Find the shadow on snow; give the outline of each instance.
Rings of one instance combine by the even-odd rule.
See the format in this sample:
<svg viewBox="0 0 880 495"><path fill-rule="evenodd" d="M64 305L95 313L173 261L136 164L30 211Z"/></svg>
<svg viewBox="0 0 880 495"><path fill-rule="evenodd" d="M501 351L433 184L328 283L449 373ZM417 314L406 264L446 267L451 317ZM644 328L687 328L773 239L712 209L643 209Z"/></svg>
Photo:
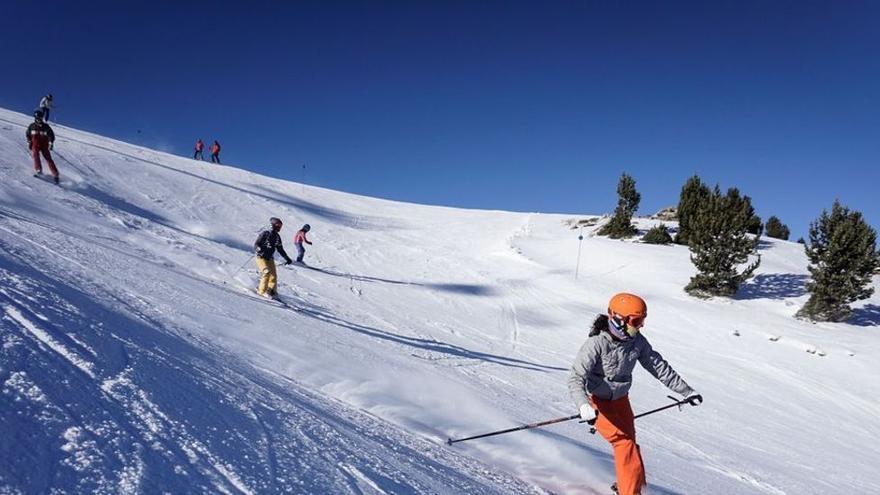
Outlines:
<svg viewBox="0 0 880 495"><path fill-rule="evenodd" d="M848 323L859 326L880 326L880 305L872 304L868 304L863 307L859 308L853 310L853 313L848 322Z"/></svg>
<svg viewBox="0 0 880 495"><path fill-rule="evenodd" d="M476 296L488 296L493 295L497 292L491 287L486 285L474 284L446 283L430 283L396 280L370 276L346 273L341 272L330 269L302 265L302 267L308 269L337 277L367 282L376 282L397 285L405 285L421 287L443 291Z"/></svg>
<svg viewBox="0 0 880 495"><path fill-rule="evenodd" d="M744 300L757 299L778 299L795 298L807 294L806 283L809 279L809 275L797 274L786 274L775 273L771 274L760 274L755 276L752 280L741 286L734 299Z"/></svg>
<svg viewBox="0 0 880 495"><path fill-rule="evenodd" d="M543 372L554 371L567 371L566 368L544 365L524 360L506 357L467 349L463 347L430 339L405 336L358 323L348 321L326 312L316 307L301 308L300 313L318 320L357 332L365 335L431 352L439 353L461 358L472 359L505 366Z"/></svg>

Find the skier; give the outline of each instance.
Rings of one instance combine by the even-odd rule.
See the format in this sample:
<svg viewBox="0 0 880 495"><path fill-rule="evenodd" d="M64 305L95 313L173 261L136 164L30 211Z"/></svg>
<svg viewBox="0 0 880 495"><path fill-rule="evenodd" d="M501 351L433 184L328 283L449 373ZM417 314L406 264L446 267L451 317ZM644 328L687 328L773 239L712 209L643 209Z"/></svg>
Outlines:
<svg viewBox="0 0 880 495"><path fill-rule="evenodd" d="M686 397L692 405L698 405L703 400L671 367L640 332L647 316L647 306L643 299L633 294L619 293L610 298L607 314L600 314L595 320L588 338L581 348L572 366L568 382L569 390L583 420L595 422L595 428L613 447L617 482L613 487L622 495L638 495L646 484L645 471L635 433L634 416L628 397L632 381L632 372L637 362L671 390Z"/></svg>
<svg viewBox="0 0 880 495"><path fill-rule="evenodd" d="M305 253L305 249L302 244L304 243L311 245L313 244L306 238L306 234L310 231L310 224L305 224L295 235L294 240L295 246L296 244L298 254L296 260L297 263L304 264L303 259Z"/></svg>
<svg viewBox="0 0 880 495"><path fill-rule="evenodd" d="M273 217L269 219L270 224L270 228L261 232L254 244L256 263L261 276L257 292L259 295L268 297L273 299L277 297L277 272L274 260L274 255L276 250L285 260L285 265L290 265L292 261L283 248L281 237L279 233L284 223L280 219Z"/></svg>
<svg viewBox="0 0 880 495"><path fill-rule="evenodd" d="M43 118L45 122L49 121L50 110L52 106L53 102L53 98L52 94L48 94L40 100L39 106L39 110L41 110L43 114Z"/></svg>
<svg viewBox="0 0 880 495"><path fill-rule="evenodd" d="M195 144L194 150L194 154L193 159L195 159L204 160L203 156L204 142L199 138Z"/></svg>
<svg viewBox="0 0 880 495"><path fill-rule="evenodd" d="M42 173L42 166L40 158L41 152L57 185L60 180L58 171L49 151L53 148L55 137L54 132L48 124L43 121L43 112L37 109L34 113L34 122L29 125L26 132L26 137L29 149L31 150L34 162L34 177L39 177Z"/></svg>
<svg viewBox="0 0 880 495"><path fill-rule="evenodd" d="M219 155L221 147L218 141L215 139L210 149L211 153L211 159L212 163L220 164Z"/></svg>

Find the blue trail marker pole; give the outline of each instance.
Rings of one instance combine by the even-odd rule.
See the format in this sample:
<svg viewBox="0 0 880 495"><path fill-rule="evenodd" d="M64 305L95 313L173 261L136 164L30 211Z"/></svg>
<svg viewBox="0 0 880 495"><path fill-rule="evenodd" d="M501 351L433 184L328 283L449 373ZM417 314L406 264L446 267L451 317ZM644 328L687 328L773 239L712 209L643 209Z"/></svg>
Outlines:
<svg viewBox="0 0 880 495"><path fill-rule="evenodd" d="M575 276L575 280L578 280L580 262L581 252L583 237L582 233L583 227L581 225L578 237L579 243L578 249L577 262Z"/></svg>

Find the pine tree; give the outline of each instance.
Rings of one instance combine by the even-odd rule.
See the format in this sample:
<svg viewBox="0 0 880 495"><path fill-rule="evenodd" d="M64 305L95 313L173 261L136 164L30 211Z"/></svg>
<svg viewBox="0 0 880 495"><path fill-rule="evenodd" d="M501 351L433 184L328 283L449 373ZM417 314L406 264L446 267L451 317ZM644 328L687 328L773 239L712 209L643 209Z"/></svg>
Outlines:
<svg viewBox="0 0 880 495"><path fill-rule="evenodd" d="M768 237L785 240L789 240L790 231L788 227L784 224L775 216L771 216L768 220L765 226L765 232Z"/></svg>
<svg viewBox="0 0 880 495"><path fill-rule="evenodd" d="M691 224L691 220L701 206L711 194L710 190L696 174L686 181L681 190L679 202L677 208L677 213L679 221L679 229L674 241L679 244L688 245L692 229Z"/></svg>
<svg viewBox="0 0 880 495"><path fill-rule="evenodd" d="M812 279L806 286L811 295L804 307L796 315L816 321L844 321L852 315L850 303L870 297L873 293L872 276L878 265L878 255L876 249L876 231L863 220L861 214L840 205L839 201L835 201L829 214L825 209L819 218L811 223L809 233L810 242L804 248L810 263L809 269Z"/></svg>
<svg viewBox="0 0 880 495"><path fill-rule="evenodd" d="M761 218L754 213L752 209L750 218L747 225L747 233L752 234L758 236L762 235L764 228ZM747 195L746 197L750 202L750 199Z"/></svg>
<svg viewBox="0 0 880 495"><path fill-rule="evenodd" d="M741 196L738 190L734 188L729 189L725 195L722 194L717 184L704 203L689 220L689 244L692 262L698 270L684 290L697 297L733 296L741 284L751 276L760 263L760 256L752 263L746 266L742 271L738 271L739 266L749 261L750 254L754 253L757 239L750 238L747 234L749 223L755 214L748 196Z"/></svg>
<svg viewBox="0 0 880 495"><path fill-rule="evenodd" d="M640 201L640 196L635 187L636 182L632 177L623 172L620 179L617 187L618 199L618 204L615 210L614 215L611 219L598 233L600 235L606 235L615 239L630 237L637 233L637 229L632 225L631 220L634 214L638 209Z"/></svg>
<svg viewBox="0 0 880 495"><path fill-rule="evenodd" d="M648 230L642 238L642 242L650 244L661 244L663 245L672 243L673 239L669 233L668 228L662 223Z"/></svg>

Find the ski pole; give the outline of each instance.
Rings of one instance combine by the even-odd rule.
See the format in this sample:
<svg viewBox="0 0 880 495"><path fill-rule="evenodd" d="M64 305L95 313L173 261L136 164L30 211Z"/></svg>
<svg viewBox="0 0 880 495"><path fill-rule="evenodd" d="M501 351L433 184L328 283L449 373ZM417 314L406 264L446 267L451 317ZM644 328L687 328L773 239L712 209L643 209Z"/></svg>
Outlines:
<svg viewBox="0 0 880 495"><path fill-rule="evenodd" d="M230 280L234 279L235 276L256 256L256 254L252 254L236 271L232 273L229 277Z"/></svg>
<svg viewBox="0 0 880 495"><path fill-rule="evenodd" d="M636 419L669 409L675 407L680 407L685 404L689 404L693 406L698 405L694 403L694 397L689 397L679 400L672 396L666 396L675 402L649 411L647 411L634 416L634 419ZM590 432L592 434L596 433L596 428L591 425Z"/></svg>
<svg viewBox="0 0 880 495"><path fill-rule="evenodd" d="M487 433L464 438L456 439L448 438L446 444L451 445L454 443L492 436L523 430L536 428L553 424L572 420L580 418L580 414L576 414L568 417L564 417L528 424L517 427Z"/></svg>
<svg viewBox="0 0 880 495"><path fill-rule="evenodd" d="M446 444L451 445L454 443L493 436L545 426L581 418L579 413L571 416L558 418L529 424L507 429L487 433L459 439L454 439L448 438ZM633 418L635 419L650 415L661 411L686 404L697 405L694 403L695 397L689 397L681 400L677 400L671 396L667 396L675 402L671 404L638 414ZM594 426L596 419L580 422L590 424L590 433L593 434L597 431Z"/></svg>

